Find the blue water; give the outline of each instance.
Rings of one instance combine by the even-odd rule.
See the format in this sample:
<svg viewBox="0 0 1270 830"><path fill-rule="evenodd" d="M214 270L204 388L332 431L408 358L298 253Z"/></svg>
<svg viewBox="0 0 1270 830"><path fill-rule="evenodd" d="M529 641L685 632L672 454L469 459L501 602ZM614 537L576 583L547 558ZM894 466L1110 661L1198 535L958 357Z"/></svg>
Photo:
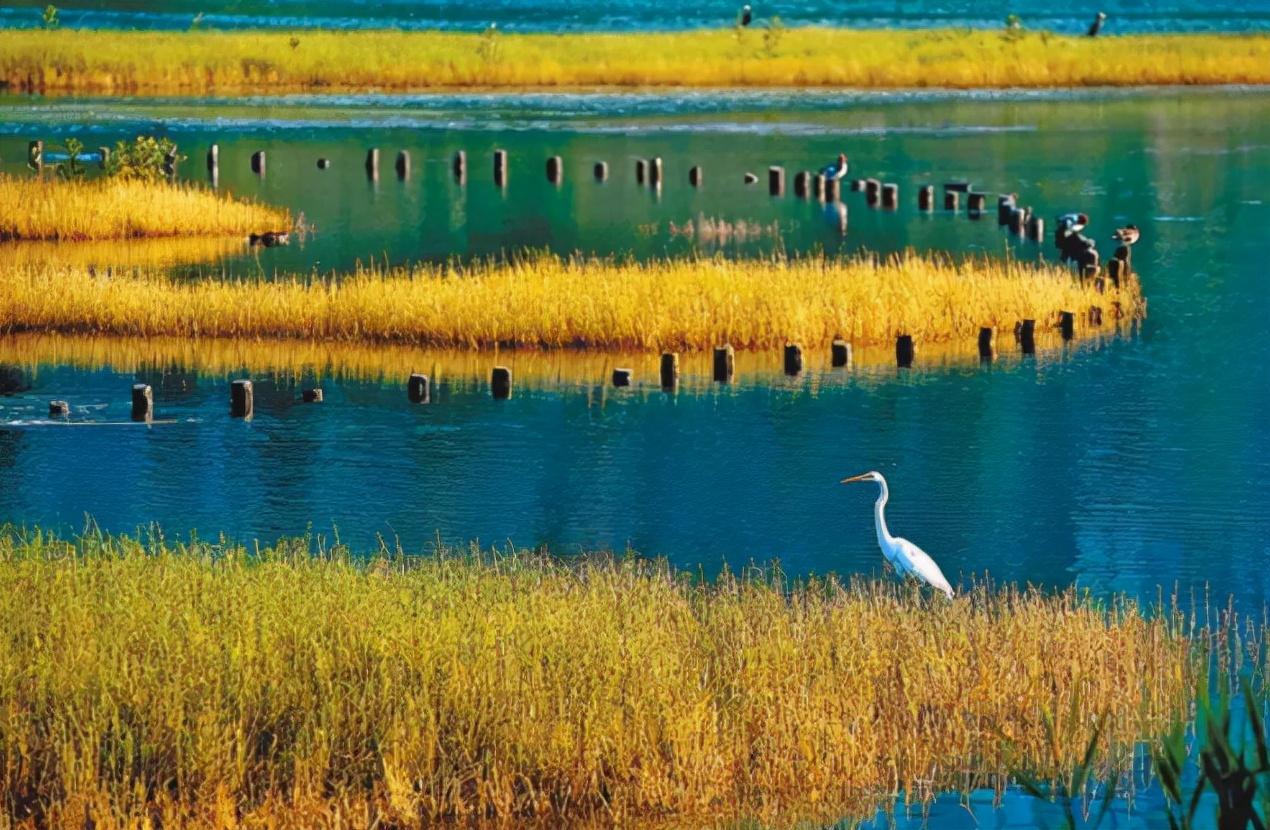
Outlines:
<svg viewBox="0 0 1270 830"><path fill-rule="evenodd" d="M63 27L188 29L200 13L202 28L240 28L283 27L445 29L476 31L493 24L508 31L559 31L679 29L733 25L740 3L729 0L666 3L653 0L615 0L603 4L571 2L567 0L502 0L470 4L453 0L341 0L318 2L307 0L243 0L239 2L206 3L201 0L175 0L171 2L72 2L58 3ZM1011 12L1020 15L1026 28L1083 34L1098 9L1108 12L1107 34L1167 31L1250 31L1270 28L1270 1L1234 2L1110 0L1088 5L1053 4L1036 10L1016 3L963 0L921 0L917 2L761 0L753 4L758 24L777 16L784 24L858 27L926 27L935 26L999 28ZM40 26L46 0L19 0L0 6L0 26Z"/></svg>

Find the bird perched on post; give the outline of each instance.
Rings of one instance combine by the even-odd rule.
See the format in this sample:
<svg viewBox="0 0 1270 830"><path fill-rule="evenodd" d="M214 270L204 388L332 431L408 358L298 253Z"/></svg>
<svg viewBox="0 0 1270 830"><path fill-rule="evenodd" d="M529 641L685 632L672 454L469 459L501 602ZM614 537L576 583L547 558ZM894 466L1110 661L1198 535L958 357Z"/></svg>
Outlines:
<svg viewBox="0 0 1270 830"><path fill-rule="evenodd" d="M1130 270L1131 248L1140 238L1139 228L1132 223L1116 230L1112 238L1121 243L1114 253L1114 257L1124 263L1126 271Z"/></svg>
<svg viewBox="0 0 1270 830"><path fill-rule="evenodd" d="M848 169L848 162L847 157L844 153L840 153L836 162L823 168L821 172L826 179L837 180L841 180L847 175Z"/></svg>
<svg viewBox="0 0 1270 830"><path fill-rule="evenodd" d="M1059 217L1057 221L1056 242L1060 252L1060 258L1064 261L1075 261L1082 265L1097 264L1098 258L1095 241L1081 234L1089 222L1088 216L1082 213L1070 213Z"/></svg>
<svg viewBox="0 0 1270 830"><path fill-rule="evenodd" d="M738 18L738 24L742 27L748 27L752 21L752 9L750 5L746 4L741 9Z"/></svg>
<svg viewBox="0 0 1270 830"><path fill-rule="evenodd" d="M889 497L887 482L880 472L872 471L844 479L840 483L875 482L880 486L880 492L874 508L876 533L882 553L901 576L911 576L943 593L951 600L954 595L953 590L937 565L931 557L910 541L891 535L885 521L884 510Z"/></svg>
<svg viewBox="0 0 1270 830"><path fill-rule="evenodd" d="M1107 17L1105 12L1099 11L1096 16L1095 20L1091 24L1087 33L1089 37L1096 37L1099 33Z"/></svg>

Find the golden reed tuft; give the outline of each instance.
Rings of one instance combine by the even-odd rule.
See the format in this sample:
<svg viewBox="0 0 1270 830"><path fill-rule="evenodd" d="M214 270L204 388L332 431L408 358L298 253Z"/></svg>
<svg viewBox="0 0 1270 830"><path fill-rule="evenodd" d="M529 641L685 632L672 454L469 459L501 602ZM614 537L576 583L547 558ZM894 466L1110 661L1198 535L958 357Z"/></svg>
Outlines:
<svg viewBox="0 0 1270 830"><path fill-rule="evenodd" d="M544 256L508 263L361 270L346 276L232 280L228 279L174 280L157 271L116 272L110 277L84 269L50 264L8 268L0 280L0 330L141 336L282 338L411 344L447 348L514 347L535 348L579 347L639 351L662 349L703 350L728 341L738 349L778 348L790 340L816 348L839 336L862 346L892 344L897 334L910 334L918 344L974 339L981 326L995 326L1005 335L1022 319L1036 319L1038 330L1052 329L1064 309L1083 319L1090 306L1099 306L1111 323L1116 306L1130 316L1142 305L1137 279L1101 294L1063 267L985 259L954 260L911 254L882 260L810 258L783 260L674 259L642 263Z"/></svg>
<svg viewBox="0 0 1270 830"><path fill-rule="evenodd" d="M19 92L200 93L216 90L247 90L614 87L745 87L974 88L1248 84L1270 83L1270 37L1263 34L1158 34L1092 38L1036 32L938 29L901 31L806 28L620 34L487 34L383 31L189 32L0 30L0 81Z"/></svg>
<svg viewBox="0 0 1270 830"><path fill-rule="evenodd" d="M776 572L755 572L703 582L648 561L591 556L572 560L453 551L412 558L387 549L363 559L297 539L271 549L90 535L75 540L0 529L0 785L9 819L30 827L276 826L429 826L442 819L604 816L628 823L640 817L745 815L768 810L821 810L904 792L919 800L941 790L1002 787L1013 769L1049 777L1079 761L1100 719L1103 757L1120 756L1166 728L1207 674L1209 644L1235 639L1230 631L1197 630L1177 609L1145 614L1131 603L1096 604L1071 590L1054 594L979 585L948 601L893 582L786 581Z"/></svg>
<svg viewBox="0 0 1270 830"><path fill-rule="evenodd" d="M180 185L115 178L83 181L36 178L18 178L0 175L0 241L27 240L56 240L61 241L114 240L153 237L227 236L289 229L291 222L287 212L258 203L225 196L195 185Z"/></svg>

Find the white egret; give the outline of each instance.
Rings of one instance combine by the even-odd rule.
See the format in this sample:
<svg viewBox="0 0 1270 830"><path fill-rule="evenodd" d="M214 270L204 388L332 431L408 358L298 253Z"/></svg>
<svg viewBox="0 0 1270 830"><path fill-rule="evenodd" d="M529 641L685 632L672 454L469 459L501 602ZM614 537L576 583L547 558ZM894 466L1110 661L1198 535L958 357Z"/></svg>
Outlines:
<svg viewBox="0 0 1270 830"><path fill-rule="evenodd" d="M880 492L874 508L877 537L882 553L901 576L910 575L942 592L951 600L954 595L953 590L935 561L915 544L903 538L892 536L887 527L884 514L884 509L889 497L887 482L880 472L872 471L844 479L840 483L875 482L880 485Z"/></svg>

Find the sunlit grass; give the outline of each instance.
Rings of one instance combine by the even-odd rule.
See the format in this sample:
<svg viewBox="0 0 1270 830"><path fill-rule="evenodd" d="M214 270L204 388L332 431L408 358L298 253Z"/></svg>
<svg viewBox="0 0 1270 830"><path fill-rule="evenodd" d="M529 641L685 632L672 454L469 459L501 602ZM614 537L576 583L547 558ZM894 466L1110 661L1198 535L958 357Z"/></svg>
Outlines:
<svg viewBox="0 0 1270 830"><path fill-rule="evenodd" d="M0 245L0 273L19 267L44 266L54 264L78 268L104 268L108 267L153 269L215 263L227 257L243 253L247 247L247 239L239 236L198 236L194 237L133 238L74 242L43 240L6 242Z"/></svg>
<svg viewBox="0 0 1270 830"><path fill-rule="evenodd" d="M173 280L157 272L116 273L109 278L81 269L51 265L9 269L0 280L0 330L181 337L246 337L402 343L455 348L510 346L533 348L585 347L637 351L660 349L702 350L728 341L738 349L778 348L790 340L817 348L840 336L859 345L890 344L904 332L920 343L973 339L981 326L996 325L1007 336L1021 319L1035 319L1040 330L1052 328L1063 309L1082 317L1092 305L1133 315L1141 302L1136 279L1102 294L1061 267L983 259L958 262L913 254L884 260L811 258L790 260L675 259L641 263L537 256L521 262L357 271L341 278L279 278L271 280Z"/></svg>
<svg viewBox="0 0 1270 830"><path fill-rule="evenodd" d="M1264 35L1163 34L1092 38L1035 33L952 29L901 31L797 28L771 36L757 26L740 34L729 29L668 33L542 35L367 31L355 32L147 32L0 30L0 79L18 91L195 92L217 89L421 89L443 87L674 86L987 87L1270 83L1270 38Z"/></svg>
<svg viewBox="0 0 1270 830"><path fill-rule="evenodd" d="M145 237L225 236L290 228L290 219L286 211L223 195L194 185L176 185L118 178L83 181L51 178L19 178L0 175L0 240L109 240Z"/></svg>
<svg viewBox="0 0 1270 830"><path fill-rule="evenodd" d="M0 530L0 781L6 808L40 826L140 827L147 816L169 826L292 825L355 826L424 826L442 817L713 816L842 804L904 792L919 800L938 790L1003 786L1011 769L1056 774L1078 760L1100 718L1104 757L1122 757L1137 741L1162 733L1204 676L1208 643L1231 641L1232 619L1216 638L1168 608L1147 615L1128 602L1098 605L1070 590L1056 594L978 586L950 602L890 582L785 581L772 572L700 582L652 563L595 557L566 563L528 554L497 556L455 551L411 559L389 549L361 560L335 548L313 557L306 541L266 549L89 536L73 541Z"/></svg>

